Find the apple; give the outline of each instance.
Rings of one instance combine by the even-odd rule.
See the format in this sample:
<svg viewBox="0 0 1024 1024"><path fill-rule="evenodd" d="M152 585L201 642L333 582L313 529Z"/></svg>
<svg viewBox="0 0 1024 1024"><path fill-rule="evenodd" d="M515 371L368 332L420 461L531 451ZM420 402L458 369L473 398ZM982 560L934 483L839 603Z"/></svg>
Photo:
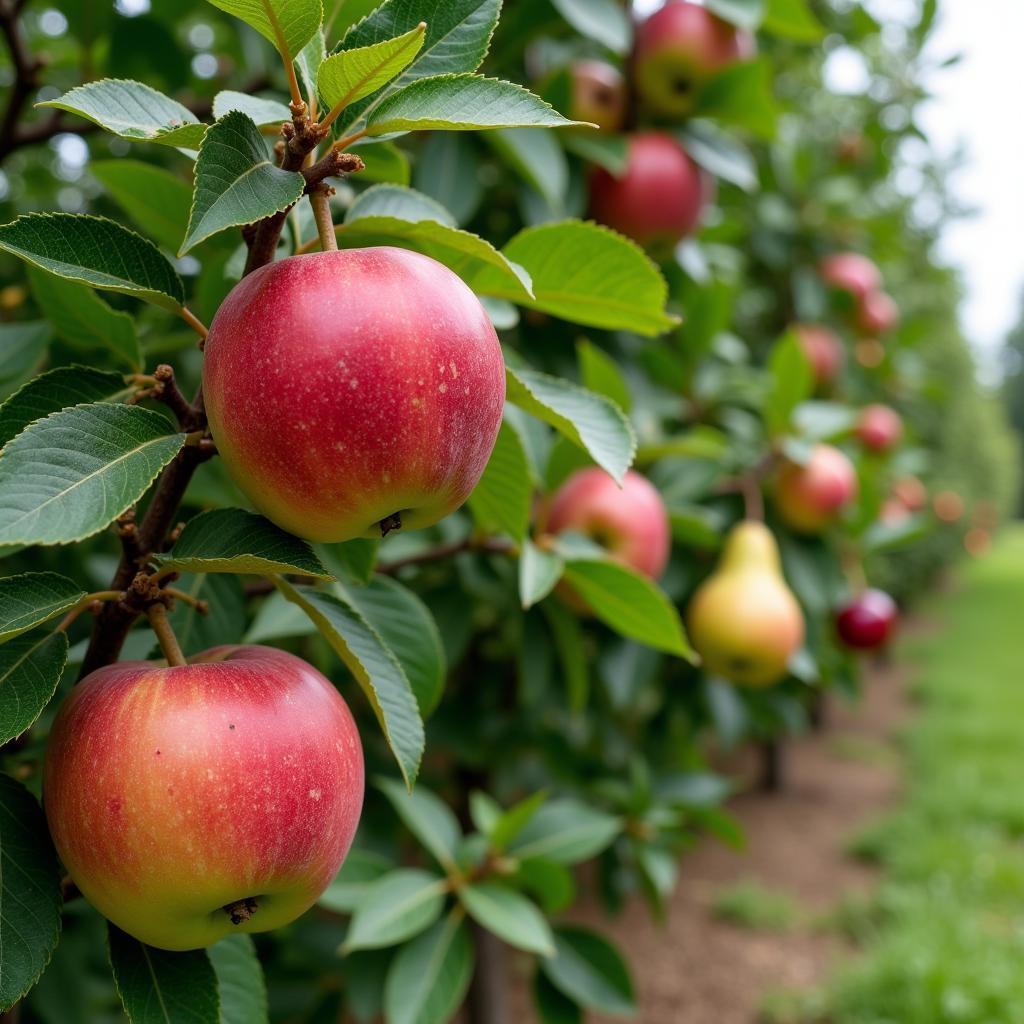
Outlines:
<svg viewBox="0 0 1024 1024"><path fill-rule="evenodd" d="M881 404L873 404L863 409L858 419L855 431L857 437L865 447L874 452L881 453L891 451L901 440L903 433L903 420L891 407Z"/></svg>
<svg viewBox="0 0 1024 1024"><path fill-rule="evenodd" d="M645 477L634 471L627 471L621 487L603 469L592 467L575 472L559 489L548 508L546 531L553 534L570 531L584 534L604 548L621 563L652 579L659 580L667 564L671 545L668 513L659 492Z"/></svg>
<svg viewBox="0 0 1024 1024"><path fill-rule="evenodd" d="M634 75L637 92L651 112L663 117L677 119L691 113L701 87L714 75L734 63L752 57L756 50L752 36L712 13L707 8L685 0L671 0L638 26L633 55Z"/></svg>
<svg viewBox="0 0 1024 1024"><path fill-rule="evenodd" d="M633 135L629 141L627 168L622 177L617 178L604 168L594 167L590 179L591 215L598 221L631 238L657 255L668 255L679 241L697 228L704 209L714 194L713 180L698 166L675 138L663 133L649 132Z"/></svg>
<svg viewBox="0 0 1024 1024"><path fill-rule="evenodd" d="M911 512L920 511L928 505L928 491L920 479L914 476L906 476L896 480L891 489L892 497L903 504Z"/></svg>
<svg viewBox="0 0 1024 1024"><path fill-rule="evenodd" d="M345 701L330 682L305 661L283 651L259 646L224 646L196 655L188 665L165 667L146 662L125 662L98 669L70 692L53 724L44 767L43 790L46 815L58 853L74 882L93 906L120 928L148 945L172 951L206 947L235 932L260 932L284 926L308 909L335 876L349 849L359 821L364 790L364 763L358 732Z"/></svg>
<svg viewBox="0 0 1024 1024"><path fill-rule="evenodd" d="M891 637L898 619L898 607L890 595L878 589L866 589L839 611L836 620L837 631L842 642L850 648L861 650L873 650L885 646Z"/></svg>
<svg viewBox="0 0 1024 1024"><path fill-rule="evenodd" d="M896 498L890 497L882 502L879 512L879 519L885 526L894 527L902 525L910 519L913 513L907 506Z"/></svg>
<svg viewBox="0 0 1024 1024"><path fill-rule="evenodd" d="M832 446L820 443L815 445L806 465L790 461L785 462L778 474L775 489L775 504L782 520L793 529L802 533L818 533L835 522L843 510L855 499L858 492L858 480L853 464L843 452Z"/></svg>
<svg viewBox="0 0 1024 1024"><path fill-rule="evenodd" d="M381 535L396 527L421 528L437 522L464 502L482 475L499 430L505 394L505 369L495 330L477 297L453 272L429 257L399 248L382 247L324 252L282 259L248 275L229 293L214 318L205 347L203 389L212 436L232 478L259 511L286 530L313 541L331 542Z"/></svg>
<svg viewBox="0 0 1024 1024"><path fill-rule="evenodd" d="M812 324L797 324L794 329L801 346L811 366L816 388L819 392L827 390L835 381L842 369L845 359L845 352L841 341L834 331L824 326Z"/></svg>
<svg viewBox="0 0 1024 1024"><path fill-rule="evenodd" d="M869 335L876 336L888 333L894 329L899 322L899 309L894 299L888 294L882 291L872 291L860 300L857 312L857 324L860 329Z"/></svg>
<svg viewBox="0 0 1024 1024"><path fill-rule="evenodd" d="M870 259L860 254L852 252L842 252L826 257L819 266L819 273L823 281L832 288L848 293L858 301L858 306L870 295L880 291L882 287L882 277L877 265Z"/></svg>
<svg viewBox="0 0 1024 1024"><path fill-rule="evenodd" d="M569 117L573 120L597 124L603 133L614 133L621 131L625 123L628 103L624 78L618 69L603 61L590 59L575 61L568 69L570 84Z"/></svg>
<svg viewBox="0 0 1024 1024"><path fill-rule="evenodd" d="M944 490L935 495L933 502L933 509L936 517L942 522L948 524L953 524L957 522L963 517L965 510L965 504L963 498L958 492L951 490Z"/></svg>

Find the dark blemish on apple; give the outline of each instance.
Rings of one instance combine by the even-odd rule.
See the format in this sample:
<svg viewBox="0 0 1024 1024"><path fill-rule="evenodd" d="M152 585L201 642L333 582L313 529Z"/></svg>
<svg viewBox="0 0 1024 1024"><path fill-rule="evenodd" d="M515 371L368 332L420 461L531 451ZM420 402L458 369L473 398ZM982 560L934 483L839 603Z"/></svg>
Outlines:
<svg viewBox="0 0 1024 1024"><path fill-rule="evenodd" d="M155 753L156 753L156 756L160 756L161 754L161 752L158 748Z"/></svg>
<svg viewBox="0 0 1024 1024"><path fill-rule="evenodd" d="M229 730L235 730L235 725L233 724L229 724Z"/></svg>
<svg viewBox="0 0 1024 1024"><path fill-rule="evenodd" d="M683 78L679 78L672 81L672 88L674 92L680 95L685 95L691 92L693 87L693 84L691 80Z"/></svg>

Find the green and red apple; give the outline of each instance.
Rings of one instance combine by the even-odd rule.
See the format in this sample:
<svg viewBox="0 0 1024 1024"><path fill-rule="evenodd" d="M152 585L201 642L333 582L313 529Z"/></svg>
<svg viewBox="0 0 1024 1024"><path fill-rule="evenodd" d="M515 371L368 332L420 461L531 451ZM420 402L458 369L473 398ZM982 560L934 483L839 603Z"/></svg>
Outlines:
<svg viewBox="0 0 1024 1024"><path fill-rule="evenodd" d="M283 259L251 273L231 291L214 318L205 347L203 389L212 435L229 474L258 510L281 527L309 540L331 542L381 535L396 527L419 528L435 523L463 504L483 473L497 437L505 395L505 368L496 332L476 295L452 271L429 257L402 249L382 247L324 252Z"/></svg>
<svg viewBox="0 0 1024 1024"><path fill-rule="evenodd" d="M349 849L360 818L364 786L364 764L359 735L347 705L333 685L309 664L286 652L256 645L214 648L177 667L127 661L99 669L76 686L61 707L50 735L43 778L44 807L57 851L75 884L94 907L120 928L148 945L169 950L204 948L235 932L260 932L286 925L308 909L336 875Z"/></svg>

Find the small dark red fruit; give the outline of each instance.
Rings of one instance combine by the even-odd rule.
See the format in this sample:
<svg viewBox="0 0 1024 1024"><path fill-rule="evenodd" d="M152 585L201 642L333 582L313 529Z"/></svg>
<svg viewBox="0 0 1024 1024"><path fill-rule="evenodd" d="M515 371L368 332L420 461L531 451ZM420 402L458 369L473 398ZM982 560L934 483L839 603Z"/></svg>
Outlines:
<svg viewBox="0 0 1024 1024"><path fill-rule="evenodd" d="M875 650L885 646L891 638L898 619L898 607L890 595L878 589L866 589L839 611L836 621L839 637L846 646L858 650Z"/></svg>

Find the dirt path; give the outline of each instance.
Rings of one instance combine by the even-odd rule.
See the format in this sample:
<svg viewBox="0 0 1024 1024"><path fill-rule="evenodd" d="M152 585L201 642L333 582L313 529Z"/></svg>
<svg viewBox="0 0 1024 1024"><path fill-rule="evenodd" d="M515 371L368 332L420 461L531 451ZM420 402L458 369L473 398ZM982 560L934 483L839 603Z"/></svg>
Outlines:
<svg viewBox="0 0 1024 1024"><path fill-rule="evenodd" d="M640 1024L752 1024L765 994L781 988L806 988L822 981L844 950L840 939L812 923L837 905L844 895L872 885L873 873L846 854L849 839L890 805L898 791L898 763L894 737L908 711L903 670L885 669L873 672L862 704L854 709L834 701L828 706L825 731L791 742L787 755L785 791L779 794L747 792L730 805L749 839L746 851L733 851L716 842L704 841L683 861L681 879L665 927L658 927L641 904L632 905L618 921L585 912L579 919L613 935L629 956L639 991ZM715 895L724 888L746 879L791 897L802 913L803 924L789 931L758 932L719 920L711 911ZM534 1019L521 1005L512 1018L523 1024ZM594 1024L613 1024L608 1019L592 1017Z"/></svg>

